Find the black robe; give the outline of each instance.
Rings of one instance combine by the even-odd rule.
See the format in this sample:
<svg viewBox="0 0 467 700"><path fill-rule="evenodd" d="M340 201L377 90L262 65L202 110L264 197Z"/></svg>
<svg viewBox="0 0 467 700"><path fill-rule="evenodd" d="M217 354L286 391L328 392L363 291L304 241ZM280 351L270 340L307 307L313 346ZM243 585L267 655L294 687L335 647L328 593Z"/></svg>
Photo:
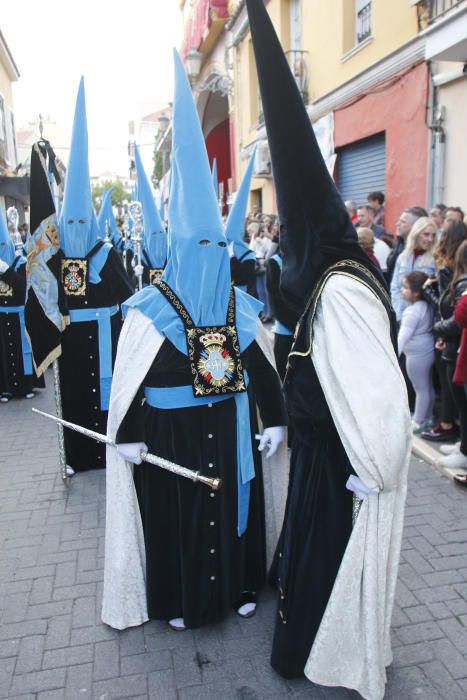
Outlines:
<svg viewBox="0 0 467 700"><path fill-rule="evenodd" d="M310 356L304 352L308 349L311 330L320 295L324 286L324 275L317 283L306 312L300 321L293 350L304 354L290 356L284 387L289 418L293 432L289 485L284 522L270 576L272 585L277 586L279 597L271 660L272 667L287 679L302 675L331 593L352 529L353 494L345 487L348 477L354 473L336 428ZM344 269L372 289L382 302L390 319L393 344L396 340L394 316L388 295L379 279L359 265L351 262Z"/></svg>
<svg viewBox="0 0 467 700"><path fill-rule="evenodd" d="M0 311L0 395L13 396L24 396L33 391L34 374L26 375L24 371L21 334L20 317L18 312ZM16 258L14 262L4 273L0 273L0 305L1 309L24 306L26 297L26 265L21 263L15 271Z"/></svg>
<svg viewBox="0 0 467 700"><path fill-rule="evenodd" d="M254 437L257 428L254 395L265 427L285 424L284 404L278 376L254 341L242 356L242 362L250 377L249 397L255 471L255 478L251 481L249 513L247 531L239 538L237 534L237 473L236 404L233 398L217 403L178 409L160 410L141 403L143 388L139 390L117 433L117 443L144 441L151 452L187 467L200 470L205 476L222 478L222 488L218 492L144 463L133 470L143 524L146 552L146 581L149 618L167 620L181 616L189 628L218 621L227 615L232 606L239 605L246 599L242 594L260 591L265 581L265 552L264 505L261 460ZM172 387L190 384L190 368L187 358L166 339L161 347L143 384L154 387Z"/></svg>
<svg viewBox="0 0 467 700"><path fill-rule="evenodd" d="M233 284L240 287L245 288L245 291L256 298L258 297L256 287L256 283L255 260L251 258L245 260L244 258L248 253L250 251L246 251L240 258L233 256L230 260L231 279Z"/></svg>
<svg viewBox="0 0 467 700"><path fill-rule="evenodd" d="M287 335L275 333L274 338L274 352L278 373L283 381L285 375L288 357L293 341L293 333L299 318L297 313L287 302L280 289L281 268L273 256L267 261L266 274L266 289L270 305L274 318L291 331L291 335Z"/></svg>
<svg viewBox="0 0 467 700"><path fill-rule="evenodd" d="M98 342L97 321L71 322L62 334L62 354L59 359L63 419L67 420L101 433L106 433L108 411L100 409L99 349ZM122 303L132 295L132 289L118 253L112 248L104 265L100 272L101 281L97 284L88 284L87 294L83 296L66 295L69 310L77 309L111 307ZM66 463L76 471L105 467L105 444L97 442L66 428L64 434L65 441ZM112 365L115 360L116 349L122 323L122 319L120 309L111 319Z"/></svg>

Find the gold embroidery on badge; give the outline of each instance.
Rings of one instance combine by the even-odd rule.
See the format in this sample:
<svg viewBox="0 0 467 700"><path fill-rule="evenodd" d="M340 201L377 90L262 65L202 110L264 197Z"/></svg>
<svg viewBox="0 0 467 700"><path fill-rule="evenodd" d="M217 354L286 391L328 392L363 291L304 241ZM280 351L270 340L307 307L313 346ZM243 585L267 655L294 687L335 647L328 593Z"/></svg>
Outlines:
<svg viewBox="0 0 467 700"><path fill-rule="evenodd" d="M65 293L70 296L85 296L87 287L87 277L88 261L84 259L71 259L67 258L62 260L61 264L62 280Z"/></svg>

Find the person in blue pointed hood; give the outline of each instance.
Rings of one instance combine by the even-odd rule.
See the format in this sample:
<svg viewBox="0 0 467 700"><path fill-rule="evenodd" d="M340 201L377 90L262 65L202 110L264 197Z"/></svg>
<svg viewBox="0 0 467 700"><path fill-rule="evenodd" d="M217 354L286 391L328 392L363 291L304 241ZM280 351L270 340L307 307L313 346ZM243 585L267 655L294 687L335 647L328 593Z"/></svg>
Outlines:
<svg viewBox="0 0 467 700"><path fill-rule="evenodd" d="M70 314L70 323L62 335L62 354L59 360L63 413L64 419L101 432L106 432L107 413L114 355L122 321L119 305L131 295L132 289L120 258L113 246L99 239L99 228L92 204L88 159L88 143L84 81L81 77L76 103L69 160L66 174L64 197L59 220L60 246L64 256L61 265L61 282ZM102 445L71 431L65 431L65 451L69 472L105 467L105 451Z"/></svg>
<svg viewBox="0 0 467 700"><path fill-rule="evenodd" d="M255 268L256 256L244 239L246 211L256 151L256 146L252 153L245 173L227 218L225 232L229 247L230 265L232 282L241 289L256 297L257 297Z"/></svg>
<svg viewBox="0 0 467 700"><path fill-rule="evenodd" d="M175 53L175 95L173 113L172 171L169 204L169 258L160 282L137 293L126 305L127 315L118 349L109 414L109 435L117 442L117 450L109 449L107 457L107 532L102 620L119 629L142 623L149 618L167 620L173 629L180 630L219 621L234 607L241 616L248 617L255 613L255 594L265 583L264 511L272 516L274 508L264 503L263 470L255 442L257 402L264 427L260 450L267 446L271 459L283 439L285 415L280 384L258 315L262 304L231 285L227 243L213 187L206 149L194 101L180 57ZM141 450L147 449L177 463L223 481L219 493L167 472L141 464ZM280 482L281 468L277 467L276 478Z"/></svg>
<svg viewBox="0 0 467 700"><path fill-rule="evenodd" d="M149 180L145 172L138 148L135 143L134 148L137 178L138 200L142 204L143 220L143 234L141 262L143 267L143 282L144 286L155 283L161 276L167 262L168 246L168 237L155 202Z"/></svg>
<svg viewBox="0 0 467 700"><path fill-rule="evenodd" d="M112 193L115 187L111 187L104 193L97 220L100 232L100 238L105 240L106 232L106 226L110 227L109 228L110 241L116 250L120 255L123 253L124 243L114 216L112 204Z"/></svg>
<svg viewBox="0 0 467 700"><path fill-rule="evenodd" d="M25 322L24 309L26 298L26 259L15 252L15 248L9 234L3 211L0 210L0 349L0 402L5 403L13 397L34 398L33 385L34 380L31 347L25 331Z"/></svg>

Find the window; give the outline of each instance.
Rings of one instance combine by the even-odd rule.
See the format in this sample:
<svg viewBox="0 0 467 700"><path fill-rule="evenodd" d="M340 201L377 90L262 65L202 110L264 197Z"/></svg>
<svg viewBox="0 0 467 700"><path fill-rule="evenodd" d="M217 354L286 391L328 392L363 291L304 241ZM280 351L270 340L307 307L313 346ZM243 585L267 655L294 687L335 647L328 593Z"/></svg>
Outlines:
<svg viewBox="0 0 467 700"><path fill-rule="evenodd" d="M4 100L0 94L0 159L5 165L8 160L7 135L6 130L5 109Z"/></svg>
<svg viewBox="0 0 467 700"><path fill-rule="evenodd" d="M356 43L357 45L361 43L371 36L371 1L365 0L356 0Z"/></svg>

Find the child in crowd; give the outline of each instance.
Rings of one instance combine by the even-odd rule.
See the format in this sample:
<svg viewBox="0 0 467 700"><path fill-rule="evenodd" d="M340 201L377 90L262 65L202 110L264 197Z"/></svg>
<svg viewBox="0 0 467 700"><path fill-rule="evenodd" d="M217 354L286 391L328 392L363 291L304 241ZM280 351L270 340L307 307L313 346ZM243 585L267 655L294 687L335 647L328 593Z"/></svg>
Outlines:
<svg viewBox="0 0 467 700"><path fill-rule="evenodd" d="M432 414L435 395L431 375L434 358L434 338L432 333L433 321L433 312L429 304L422 297L422 287L428 277L423 271L413 271L403 277L401 293L403 300L409 304L403 311L398 338L398 349L399 355L404 353L406 357L407 372L415 390L416 396L415 408L413 420L413 432L418 433L428 428L432 422Z"/></svg>

